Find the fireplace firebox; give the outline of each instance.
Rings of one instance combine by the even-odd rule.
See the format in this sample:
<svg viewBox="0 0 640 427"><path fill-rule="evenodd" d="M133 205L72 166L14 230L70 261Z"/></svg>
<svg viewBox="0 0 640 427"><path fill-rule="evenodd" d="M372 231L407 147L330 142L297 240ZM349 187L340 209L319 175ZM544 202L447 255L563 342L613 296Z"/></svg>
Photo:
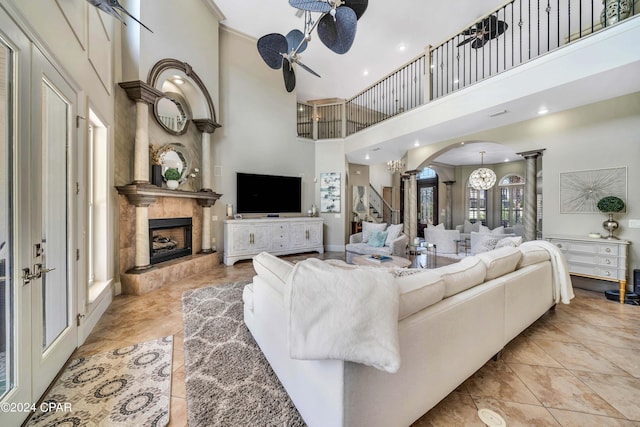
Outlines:
<svg viewBox="0 0 640 427"><path fill-rule="evenodd" d="M150 261L151 265L191 255L192 253L192 218L165 218L161 219L149 219L149 237Z"/></svg>

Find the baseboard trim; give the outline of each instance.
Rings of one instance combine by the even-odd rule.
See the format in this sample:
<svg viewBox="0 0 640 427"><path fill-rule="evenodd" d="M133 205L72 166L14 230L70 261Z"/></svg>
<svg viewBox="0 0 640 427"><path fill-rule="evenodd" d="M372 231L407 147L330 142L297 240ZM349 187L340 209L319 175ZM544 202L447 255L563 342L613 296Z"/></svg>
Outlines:
<svg viewBox="0 0 640 427"><path fill-rule="evenodd" d="M325 251L330 252L345 252L346 245L326 245L325 247Z"/></svg>

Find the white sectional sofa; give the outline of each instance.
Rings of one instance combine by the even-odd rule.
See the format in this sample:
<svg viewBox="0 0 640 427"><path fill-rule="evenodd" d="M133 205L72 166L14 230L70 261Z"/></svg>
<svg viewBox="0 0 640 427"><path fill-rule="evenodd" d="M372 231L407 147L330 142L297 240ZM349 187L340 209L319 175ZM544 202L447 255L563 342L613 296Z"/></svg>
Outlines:
<svg viewBox="0 0 640 427"><path fill-rule="evenodd" d="M567 303L573 295L563 257L552 246L528 242L517 248L508 247L466 258L458 263L432 270L403 270L377 269L378 274L391 275L390 286L398 286L397 326L400 362L398 372L390 373L363 364L342 360L299 360L290 358L287 313L292 287L290 278L296 275L293 264L265 253L254 258L254 267L257 273L252 283L246 286L243 294L245 322L278 377L305 421L311 427L377 427L408 426L433 407L496 354L509 342L559 301ZM340 268L333 263L327 262L327 269Z"/></svg>

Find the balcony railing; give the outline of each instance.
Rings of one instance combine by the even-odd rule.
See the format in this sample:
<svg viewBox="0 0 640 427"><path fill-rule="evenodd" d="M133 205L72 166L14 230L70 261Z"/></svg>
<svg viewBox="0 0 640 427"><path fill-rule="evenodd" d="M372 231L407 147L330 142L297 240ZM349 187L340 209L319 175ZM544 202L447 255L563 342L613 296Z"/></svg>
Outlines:
<svg viewBox="0 0 640 427"><path fill-rule="evenodd" d="M491 12L474 24L437 46L430 49L428 55L421 55L344 103L343 123L327 123L328 129L320 131L322 115L316 115L317 128L316 137L313 130L314 120L310 120L311 132L298 122L298 136L316 139L329 138L339 138L350 135L375 124L522 64L632 16L640 13L640 0L512 0ZM337 113L331 113L332 120L336 120Z"/></svg>

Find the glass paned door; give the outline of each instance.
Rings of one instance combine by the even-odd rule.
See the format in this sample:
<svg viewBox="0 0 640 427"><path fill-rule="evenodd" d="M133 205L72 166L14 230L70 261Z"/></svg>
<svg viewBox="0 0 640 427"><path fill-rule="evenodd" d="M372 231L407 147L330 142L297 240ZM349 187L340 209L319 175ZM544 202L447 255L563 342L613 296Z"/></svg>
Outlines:
<svg viewBox="0 0 640 427"><path fill-rule="evenodd" d="M12 341L13 309L13 287L12 274L13 268L12 237L12 195L13 191L12 162L13 157L10 127L13 107L11 94L12 62L13 53L7 45L0 44L0 167L0 399L12 389L13 379L12 361L14 356Z"/></svg>
<svg viewBox="0 0 640 427"><path fill-rule="evenodd" d="M71 225L73 220L70 207L71 193L72 160L74 152L73 138L76 101L77 95L61 75L38 49L34 49L32 60L32 124L33 140L31 163L34 177L32 187L33 194L31 207L34 255L33 269L38 278L32 282L32 374L33 395L38 397L44 392L77 345L77 336L75 294L72 277L74 272L70 259L73 237Z"/></svg>

